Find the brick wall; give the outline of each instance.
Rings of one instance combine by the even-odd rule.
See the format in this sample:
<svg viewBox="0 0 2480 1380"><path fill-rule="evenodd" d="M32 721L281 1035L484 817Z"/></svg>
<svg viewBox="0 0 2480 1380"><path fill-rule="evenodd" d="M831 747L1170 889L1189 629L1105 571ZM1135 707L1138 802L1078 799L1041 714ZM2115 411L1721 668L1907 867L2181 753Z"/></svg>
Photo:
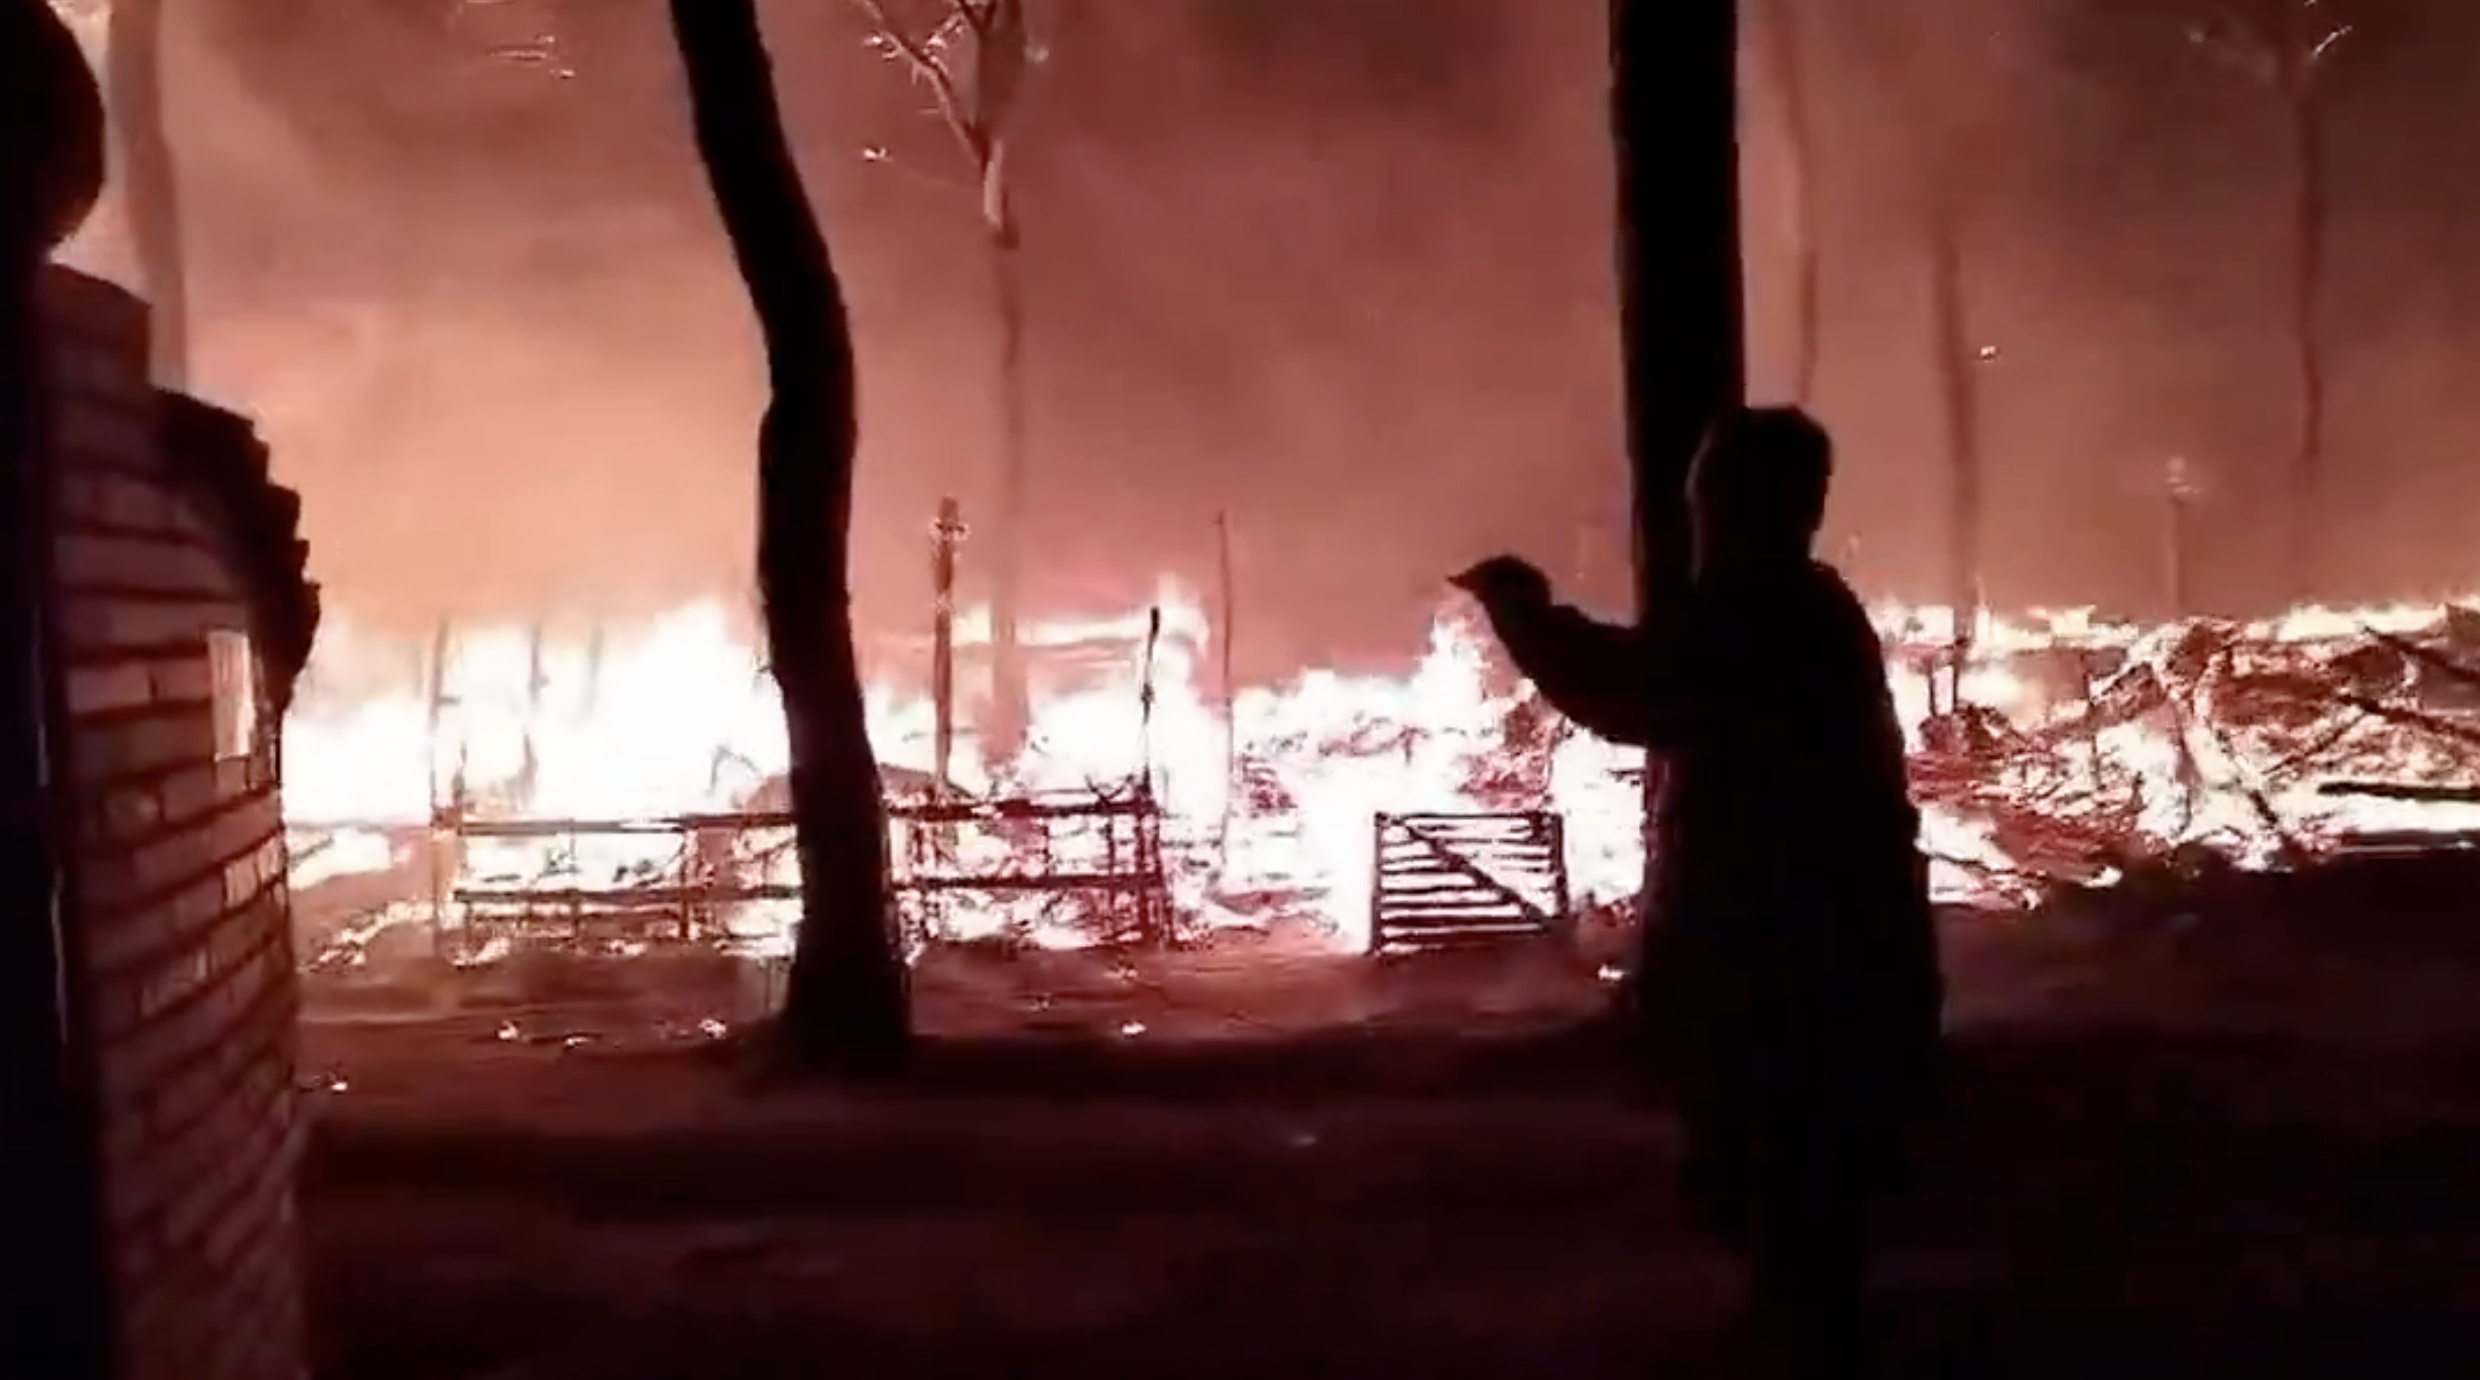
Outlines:
<svg viewBox="0 0 2480 1380"><path fill-rule="evenodd" d="M169 453L170 412L199 405L157 394L146 381L146 320L143 305L101 282L57 271L46 285L47 350L53 384L56 624L65 711L60 784L78 848L71 872L78 1023L96 1078L113 1306L122 1380L291 1380L304 1372L293 1183L298 1141L294 1072L297 1009L278 791L277 710L262 674L266 641L241 525L197 478L201 456ZM254 444L235 421L231 443Z"/></svg>

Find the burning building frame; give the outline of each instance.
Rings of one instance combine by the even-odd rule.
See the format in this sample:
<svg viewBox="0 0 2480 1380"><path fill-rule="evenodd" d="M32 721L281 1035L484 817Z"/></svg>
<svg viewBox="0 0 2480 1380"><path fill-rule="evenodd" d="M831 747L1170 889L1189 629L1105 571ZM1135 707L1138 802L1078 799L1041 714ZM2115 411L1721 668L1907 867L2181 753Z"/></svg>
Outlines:
<svg viewBox="0 0 2480 1380"><path fill-rule="evenodd" d="M991 940L1051 947L1188 944L1237 928L1299 927L1346 953L1479 937L1562 933L1581 911L1626 909L1642 871L1638 759L1571 730L1498 665L1461 609L1439 614L1423 658L1397 677L1310 671L1279 687L1216 686L1207 653L1218 633L1195 599L1175 588L1132 616L1027 624L1036 711L1026 751L1006 763L982 760L972 712L989 640L986 616L955 601L960 517L950 504L933 525L929 632L883 643L870 708L886 780L901 919L912 945ZM312 962L352 963L375 932L414 923L463 964L543 943L613 952L677 942L784 953L799 911L778 717L759 658L717 604L636 629L561 640L546 629L442 630L413 671L398 647L395 691L370 689L374 651L340 628L291 716L294 879ZM2443 605L2299 611L2254 625L2201 619L2150 627L2076 613L1981 619L1959 682L1944 609L1887 607L1880 614L1940 897L1966 906L2023 907L2064 886L2106 886L2134 871L2217 859L2241 868L2298 866L2338 851L2479 839L2480 616Z"/></svg>
<svg viewBox="0 0 2480 1380"><path fill-rule="evenodd" d="M1547 733L1461 625L1441 625L1419 670L1397 679L1311 674L1280 690L1205 691L1209 619L1178 589L1132 617L1034 623L1021 638L1041 711L1026 751L1012 762L985 762L971 719L991 640L983 611L957 607L953 589L963 524L951 503L934 523L928 636L884 639L873 658L889 671L872 695L904 925L914 944L991 938L1050 946L1182 944L1236 926L1299 924L1345 948L1372 946L1382 886L1373 822L1407 810L1482 826L1504 809L1517 824L1550 818L1551 757L1619 756L1585 740ZM440 630L418 657L337 631L294 719L304 761L338 764L339 776L296 788L294 855L313 961L350 961L380 929L421 924L446 958L469 963L537 943L610 950L686 941L776 953L787 947L798 903L779 732L763 668L719 606L705 606L626 638L596 632L562 642L547 629ZM1512 903L1546 929L1566 918L1568 859L1558 851L1555 901L1524 877L1498 878L1491 848L1451 845L1480 923ZM1585 764L1555 773L1614 796L1587 809L1615 808L1625 777ZM1600 867L1598 895L1617 896L1635 862L1622 855ZM681 725L713 725L702 743Z"/></svg>

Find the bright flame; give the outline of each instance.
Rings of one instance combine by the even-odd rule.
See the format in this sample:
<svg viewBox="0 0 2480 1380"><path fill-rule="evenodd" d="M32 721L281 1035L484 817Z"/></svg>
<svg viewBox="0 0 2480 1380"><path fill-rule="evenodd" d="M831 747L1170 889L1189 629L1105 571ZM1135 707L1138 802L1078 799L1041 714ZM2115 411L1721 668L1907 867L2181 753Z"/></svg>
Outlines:
<svg viewBox="0 0 2480 1380"><path fill-rule="evenodd" d="M1565 816L1571 882L1581 902L1615 902L1635 893L1642 868L1638 755L1571 732L1526 735L1528 690L1494 668L1485 637L1460 610L1438 616L1419 662L1401 676L1349 676L1317 669L1281 685L1240 688L1226 715L1202 672L1212 630L1192 599L1167 589L1152 661L1153 712L1141 716L1148 615L1029 628L1029 646L1088 650L1086 674L1039 694L1026 757L995 771L961 731L952 775L965 790L1032 794L1132 781L1149 768L1163 806L1176 903L1209 926L1262 919L1269 904L1322 920L1343 946L1366 941L1375 813L1552 808ZM2046 748L2013 758L1975 757L1965 782L1930 743L1931 666L1950 644L1953 619L1944 609L1880 611L1941 896L1986 901L2016 892L2062 848L2083 881L2107 881L2130 855L2204 844L2251 866L2360 831L2480 827L2480 806L2386 804L2322 796L2317 778L2344 774L2427 783L2455 778L2455 755L2328 699L2281 715L2239 713L2252 673L2314 674L2365 630L2432 634L2444 609L2401 606L2361 610L2308 609L2223 635L2220 680L2178 669L2195 629L2131 627L2077 611L1980 622L1963 697ZM437 717L414 649L331 627L285 731L286 804L292 825L326 845L299 858L296 884L403 863L402 850L372 846L379 833L425 826L451 777L464 781L475 817L624 819L745 810L786 762L774 688L722 604L707 602L599 642L553 641L510 627L475 630L448 642ZM472 841L456 858L463 877L568 878L561 886L601 886L667 866L680 843L658 835ZM934 712L926 697L883 677L867 693L873 740L888 767L927 773ZM792 921L784 902L753 902L743 918L765 943L781 944ZM2171 693L2111 711L2136 673L2150 674ZM959 617L959 647L985 641L985 615ZM2073 660L2083 683L2062 686L2043 658ZM2182 694L2222 705L2203 717L2177 709Z"/></svg>

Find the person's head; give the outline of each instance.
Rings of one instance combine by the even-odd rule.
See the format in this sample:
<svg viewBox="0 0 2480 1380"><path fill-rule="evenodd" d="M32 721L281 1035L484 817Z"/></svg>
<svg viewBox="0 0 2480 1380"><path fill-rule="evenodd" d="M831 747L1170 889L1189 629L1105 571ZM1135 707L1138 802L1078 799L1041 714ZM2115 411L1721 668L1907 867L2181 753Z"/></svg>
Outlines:
<svg viewBox="0 0 2480 1380"><path fill-rule="evenodd" d="M1736 408L1710 431L1691 468L1688 492L1696 565L1701 569L1717 564L1806 558L1822 525L1832 468L1832 442L1823 428L1803 410L1791 407Z"/></svg>

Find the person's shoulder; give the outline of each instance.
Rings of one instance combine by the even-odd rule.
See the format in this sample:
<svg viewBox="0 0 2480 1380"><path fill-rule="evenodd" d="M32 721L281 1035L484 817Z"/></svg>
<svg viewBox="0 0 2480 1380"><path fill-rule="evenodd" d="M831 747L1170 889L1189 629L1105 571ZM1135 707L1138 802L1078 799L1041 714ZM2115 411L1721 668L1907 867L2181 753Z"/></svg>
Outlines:
<svg viewBox="0 0 2480 1380"><path fill-rule="evenodd" d="M1866 618L1867 612L1864 602L1840 571L1830 564L1821 560L1811 560L1803 571L1802 588L1809 598L1839 611Z"/></svg>
<svg viewBox="0 0 2480 1380"><path fill-rule="evenodd" d="M1804 591L1811 611L1819 620L1855 638L1864 637L1874 647L1880 641L1875 624L1864 601L1840 572L1824 561L1812 561L1804 584Z"/></svg>

